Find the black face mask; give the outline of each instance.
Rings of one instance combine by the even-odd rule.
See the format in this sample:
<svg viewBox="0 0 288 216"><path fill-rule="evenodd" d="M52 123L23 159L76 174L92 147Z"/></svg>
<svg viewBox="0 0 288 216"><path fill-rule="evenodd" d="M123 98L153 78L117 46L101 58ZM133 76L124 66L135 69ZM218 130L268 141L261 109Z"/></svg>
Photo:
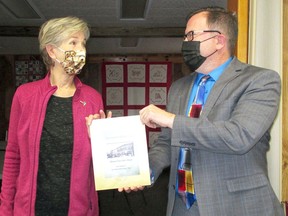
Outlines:
<svg viewBox="0 0 288 216"><path fill-rule="evenodd" d="M184 61L191 70L192 71L194 71L201 66L206 59L206 57L203 57L200 53L200 41L183 41L182 48L182 53L184 60Z"/></svg>
<svg viewBox="0 0 288 216"><path fill-rule="evenodd" d="M184 58L184 61L188 66L191 70L193 72L200 67L207 58L208 57L214 54L214 53L218 51L216 50L208 56L207 57L203 57L200 53L200 43L204 42L211 39L212 38L216 37L214 36L202 41L183 41L182 48L182 54Z"/></svg>

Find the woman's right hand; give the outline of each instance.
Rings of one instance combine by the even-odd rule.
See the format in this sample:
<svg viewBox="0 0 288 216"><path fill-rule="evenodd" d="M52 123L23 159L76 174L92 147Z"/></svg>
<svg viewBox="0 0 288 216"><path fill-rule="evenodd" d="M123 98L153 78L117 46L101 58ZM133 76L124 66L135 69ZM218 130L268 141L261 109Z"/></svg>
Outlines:
<svg viewBox="0 0 288 216"><path fill-rule="evenodd" d="M112 113L113 112L109 111L108 110L107 117L104 111L102 109L101 111L100 109L99 114L90 114L89 116L85 117L86 121L86 124L88 132L89 138L90 136L90 127L92 123L92 121L96 119L101 119L110 118L112 117Z"/></svg>

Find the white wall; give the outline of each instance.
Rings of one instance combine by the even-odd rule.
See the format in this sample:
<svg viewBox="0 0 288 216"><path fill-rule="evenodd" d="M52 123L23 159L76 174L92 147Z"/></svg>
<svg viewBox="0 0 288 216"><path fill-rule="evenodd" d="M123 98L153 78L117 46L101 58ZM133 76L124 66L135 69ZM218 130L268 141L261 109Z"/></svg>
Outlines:
<svg viewBox="0 0 288 216"><path fill-rule="evenodd" d="M259 66L275 70L282 76L282 7L282 0L250 0L250 22L249 59L249 63ZM282 183L281 169L282 159L281 161L282 139L282 126L281 122L282 116L281 103L280 105L280 110L272 129L271 134L272 138L270 143L271 147L267 156L268 158L268 167L269 177L274 190L280 201L281 199L281 181Z"/></svg>

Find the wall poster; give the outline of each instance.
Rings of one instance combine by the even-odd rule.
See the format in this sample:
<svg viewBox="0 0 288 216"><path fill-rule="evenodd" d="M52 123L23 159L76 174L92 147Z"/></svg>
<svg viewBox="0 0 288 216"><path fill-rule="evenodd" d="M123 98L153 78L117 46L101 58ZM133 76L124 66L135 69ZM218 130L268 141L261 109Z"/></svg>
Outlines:
<svg viewBox="0 0 288 216"><path fill-rule="evenodd" d="M102 65L102 93L105 109L106 111L111 110L114 117L136 115L138 115L140 110L144 107L150 104L153 104L163 109L167 108L166 107L168 90L171 84L172 76L172 62L104 62ZM147 142L150 147L157 138L160 131L160 128L155 129L147 128L146 126Z"/></svg>

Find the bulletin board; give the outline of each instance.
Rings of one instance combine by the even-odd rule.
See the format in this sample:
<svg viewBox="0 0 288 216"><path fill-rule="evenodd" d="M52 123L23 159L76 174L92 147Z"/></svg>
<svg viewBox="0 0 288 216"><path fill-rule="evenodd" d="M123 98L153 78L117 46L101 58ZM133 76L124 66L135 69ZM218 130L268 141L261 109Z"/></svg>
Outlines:
<svg viewBox="0 0 288 216"><path fill-rule="evenodd" d="M42 61L38 60L16 60L15 63L16 87L20 86L21 84L38 80L44 77L46 73L46 69L44 64Z"/></svg>
<svg viewBox="0 0 288 216"><path fill-rule="evenodd" d="M153 104L163 109L166 109L168 91L171 84L172 76L172 63L170 62L126 62L106 62L102 64L102 93L105 109L107 111L112 111L114 117L123 116L138 115L140 110L144 107L150 104ZM161 128L153 129L146 127L147 139L149 146L153 145L159 134Z"/></svg>

